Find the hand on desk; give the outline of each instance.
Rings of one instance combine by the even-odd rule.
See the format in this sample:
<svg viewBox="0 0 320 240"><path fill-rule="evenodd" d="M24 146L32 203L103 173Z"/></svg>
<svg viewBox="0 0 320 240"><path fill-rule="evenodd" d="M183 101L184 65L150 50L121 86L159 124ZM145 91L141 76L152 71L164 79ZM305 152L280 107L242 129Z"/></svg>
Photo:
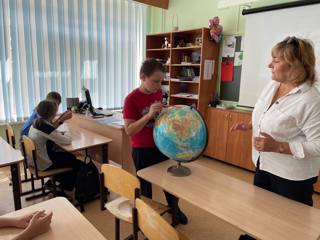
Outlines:
<svg viewBox="0 0 320 240"><path fill-rule="evenodd" d="M16 224L15 226L19 228L25 228L24 230L13 238L13 240L27 240L32 239L37 236L46 232L49 230L52 217L53 213L51 212L45 213L44 209L43 211L37 211L33 213L23 216L17 219Z"/></svg>
<svg viewBox="0 0 320 240"><path fill-rule="evenodd" d="M33 213L28 214L15 218L17 219L12 219L13 221L13 225L11 226L24 229L25 228L28 226L32 218L37 212L33 212Z"/></svg>

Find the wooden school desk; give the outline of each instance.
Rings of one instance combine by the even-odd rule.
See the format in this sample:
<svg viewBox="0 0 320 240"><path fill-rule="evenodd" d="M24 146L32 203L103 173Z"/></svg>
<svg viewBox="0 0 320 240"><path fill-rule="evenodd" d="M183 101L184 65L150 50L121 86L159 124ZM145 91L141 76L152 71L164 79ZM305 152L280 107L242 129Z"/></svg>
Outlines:
<svg viewBox="0 0 320 240"><path fill-rule="evenodd" d="M13 194L14 200L14 204L15 210L21 209L21 187L20 176L19 163L23 161L23 157L20 151L13 148L3 139L0 136L0 167L10 166L11 171L12 183Z"/></svg>
<svg viewBox="0 0 320 240"><path fill-rule="evenodd" d="M131 153L130 137L126 133L123 125L120 123L122 119L122 114L115 112L113 116L109 117L95 119L89 116L81 114L73 114L72 120L69 120L70 123L75 124L79 127L101 135L106 137L112 139L112 141L109 145L109 160L110 160L120 165L124 169L131 173L135 174L135 169L132 158Z"/></svg>
<svg viewBox="0 0 320 240"><path fill-rule="evenodd" d="M93 147L97 147L100 146L102 151L102 163L108 163L108 146L112 141L111 139L106 137L78 126L74 123L71 121L65 123L59 127L60 132L61 131L68 131L70 132L72 136L72 140L71 144L65 145L58 145L66 151L71 152L79 151L82 150L86 150Z"/></svg>
<svg viewBox="0 0 320 240"><path fill-rule="evenodd" d="M38 210L52 211L53 215L51 225L51 229L47 232L35 238L35 240L59 240L63 239L72 240L106 240L102 235L67 199L61 197L57 197L22 209L21 210L4 215L8 217L18 216ZM0 231L0 239L7 240L11 239L16 234L21 231L21 229L9 228L2 228Z"/></svg>
<svg viewBox="0 0 320 240"><path fill-rule="evenodd" d="M223 174L219 172L200 165L197 161L185 164L192 172L190 176L184 177L175 177L167 173L167 168L177 163L173 161L169 160L138 171L138 176L156 185L182 199L212 214L230 224L242 230L259 239L274 240L296 240L320 239L320 210L286 198L242 181Z"/></svg>

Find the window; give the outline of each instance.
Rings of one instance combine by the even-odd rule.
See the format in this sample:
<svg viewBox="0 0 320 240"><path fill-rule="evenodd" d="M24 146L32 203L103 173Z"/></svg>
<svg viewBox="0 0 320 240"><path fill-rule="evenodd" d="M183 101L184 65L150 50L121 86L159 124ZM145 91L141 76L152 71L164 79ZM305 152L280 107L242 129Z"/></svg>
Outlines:
<svg viewBox="0 0 320 240"><path fill-rule="evenodd" d="M58 91L62 96L62 110L66 109L65 97L81 97L81 89L84 85L90 90L94 106L107 108L122 107L124 98L139 82L139 67L144 58L145 36L147 25L147 6L127 0L52 0L46 1L24 0L0 0L0 121L17 121L28 117L38 102L43 99L49 91Z"/></svg>

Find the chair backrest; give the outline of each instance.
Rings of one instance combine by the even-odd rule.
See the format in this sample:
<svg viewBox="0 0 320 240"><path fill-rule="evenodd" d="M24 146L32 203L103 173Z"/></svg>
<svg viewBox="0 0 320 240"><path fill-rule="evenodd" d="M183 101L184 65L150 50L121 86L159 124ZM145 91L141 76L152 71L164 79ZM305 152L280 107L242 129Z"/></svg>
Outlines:
<svg viewBox="0 0 320 240"><path fill-rule="evenodd" d="M119 167L114 166L109 164L103 164L101 167L101 171L104 175L104 186L110 190L111 191L115 193L125 197L133 201L135 198L135 189L140 189L140 184L139 179L135 176L126 171Z"/></svg>
<svg viewBox="0 0 320 240"><path fill-rule="evenodd" d="M179 236L176 230L166 221L154 210L144 202L140 199L138 197L135 201L135 207L137 211L137 217L138 218L133 221L137 221L139 229L142 231L146 238L150 240L179 240Z"/></svg>
<svg viewBox="0 0 320 240"><path fill-rule="evenodd" d="M13 129L10 124L6 124L6 133L7 141L14 149L15 147L15 135Z"/></svg>
<svg viewBox="0 0 320 240"><path fill-rule="evenodd" d="M33 140L28 137L24 135L22 139L23 139L22 143L23 149L23 151L25 155L24 157L30 162L33 162L35 171L36 173L37 178L38 176L38 172L36 159L36 155L35 150L36 150L35 145L33 141Z"/></svg>

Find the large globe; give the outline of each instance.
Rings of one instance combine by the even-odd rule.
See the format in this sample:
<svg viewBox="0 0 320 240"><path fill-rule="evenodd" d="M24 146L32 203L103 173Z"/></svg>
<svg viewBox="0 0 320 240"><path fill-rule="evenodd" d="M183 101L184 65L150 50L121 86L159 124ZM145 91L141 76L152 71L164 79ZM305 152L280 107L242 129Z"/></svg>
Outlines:
<svg viewBox="0 0 320 240"><path fill-rule="evenodd" d="M162 153L171 159L180 162L188 162L197 159L203 152L207 144L208 133L206 124L201 114L193 107L182 105L178 105L167 108L163 111L156 120L153 134L155 143L156 145Z"/></svg>

